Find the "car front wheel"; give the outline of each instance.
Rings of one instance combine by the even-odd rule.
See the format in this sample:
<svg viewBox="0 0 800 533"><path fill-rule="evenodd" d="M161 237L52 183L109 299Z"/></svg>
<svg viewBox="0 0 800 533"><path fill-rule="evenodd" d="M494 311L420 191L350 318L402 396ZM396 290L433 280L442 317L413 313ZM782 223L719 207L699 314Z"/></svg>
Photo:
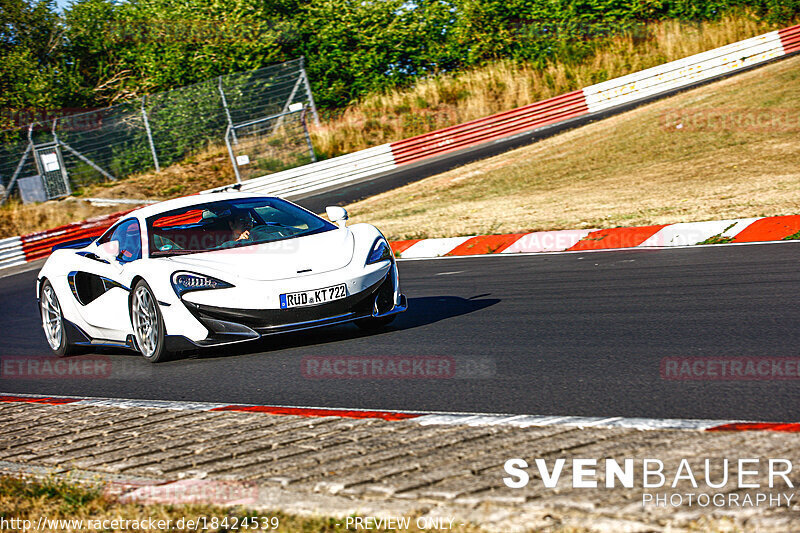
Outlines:
<svg viewBox="0 0 800 533"><path fill-rule="evenodd" d="M141 354L149 361L153 363L166 359L165 338L165 329L158 303L147 283L142 280L135 285L130 303L132 324L137 347Z"/></svg>
<svg viewBox="0 0 800 533"><path fill-rule="evenodd" d="M43 329L47 340L50 347L60 358L71 354L75 352L75 346L69 343L66 332L64 319L60 304L54 289L49 280L45 280L42 285L40 293L40 311Z"/></svg>

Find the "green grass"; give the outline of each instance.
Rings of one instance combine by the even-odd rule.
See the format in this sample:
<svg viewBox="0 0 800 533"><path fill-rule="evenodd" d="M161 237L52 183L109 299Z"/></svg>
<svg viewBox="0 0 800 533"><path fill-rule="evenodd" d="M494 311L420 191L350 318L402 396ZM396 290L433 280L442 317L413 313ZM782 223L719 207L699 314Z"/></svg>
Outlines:
<svg viewBox="0 0 800 533"><path fill-rule="evenodd" d="M703 241L696 243L700 245L713 244L726 244L731 243L734 237L724 237L720 234L710 237Z"/></svg>

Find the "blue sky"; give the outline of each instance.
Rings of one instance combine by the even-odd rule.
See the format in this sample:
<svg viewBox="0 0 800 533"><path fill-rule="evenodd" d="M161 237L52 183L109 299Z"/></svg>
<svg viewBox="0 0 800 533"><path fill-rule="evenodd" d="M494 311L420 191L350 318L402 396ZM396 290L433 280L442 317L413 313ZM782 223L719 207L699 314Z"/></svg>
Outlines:
<svg viewBox="0 0 800 533"><path fill-rule="evenodd" d="M56 0L56 3L60 12L63 12L64 7L65 7L73 0Z"/></svg>

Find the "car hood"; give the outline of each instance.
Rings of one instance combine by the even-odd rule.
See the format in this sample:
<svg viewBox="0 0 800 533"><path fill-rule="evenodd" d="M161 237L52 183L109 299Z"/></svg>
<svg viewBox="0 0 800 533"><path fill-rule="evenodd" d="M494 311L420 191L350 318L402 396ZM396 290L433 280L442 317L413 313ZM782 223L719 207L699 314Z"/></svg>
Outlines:
<svg viewBox="0 0 800 533"><path fill-rule="evenodd" d="M342 268L348 265L353 258L354 244L354 236L347 228L343 228L307 236L268 243L167 258L177 269L183 268L204 273L210 269L222 274L233 275L254 280L276 280L316 274Z"/></svg>

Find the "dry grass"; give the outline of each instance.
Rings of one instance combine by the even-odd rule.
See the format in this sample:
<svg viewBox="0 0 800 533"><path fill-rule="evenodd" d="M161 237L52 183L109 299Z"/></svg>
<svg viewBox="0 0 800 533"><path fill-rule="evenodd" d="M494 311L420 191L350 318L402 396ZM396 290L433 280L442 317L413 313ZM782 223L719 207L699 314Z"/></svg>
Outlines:
<svg viewBox="0 0 800 533"><path fill-rule="evenodd" d="M411 88L372 96L345 110L338 118L331 120L312 130L312 139L318 152L328 157L410 137L531 103L610 79L641 70L764 33L775 28L746 15L729 15L718 21L697 24L669 21L646 27L646 35L615 37L584 62L573 64L557 61L540 70L529 64L504 61L454 75L444 75L421 81Z"/></svg>
<svg viewBox="0 0 800 533"><path fill-rule="evenodd" d="M602 228L741 217L800 213L800 56L737 76L485 160L361 201L348 207L354 220L374 223L393 239L502 233L571 228ZM680 119L677 112L720 110L714 122ZM754 109L777 121L753 129L746 122ZM744 122L721 122L721 117L744 118Z"/></svg>
<svg viewBox="0 0 800 533"><path fill-rule="evenodd" d="M215 187L231 184L235 181L234 172L225 146L217 147L212 146L201 153L191 156L179 163L165 168L159 173L149 171L115 182L108 182L81 190L81 197L166 199L192 194Z"/></svg>
<svg viewBox="0 0 800 533"><path fill-rule="evenodd" d="M78 201L73 198L68 198L61 201L24 205L17 201L11 200L0 208L0 238L16 236L51 228L96 216L124 210L125 206L107 207L95 207L83 202Z"/></svg>

